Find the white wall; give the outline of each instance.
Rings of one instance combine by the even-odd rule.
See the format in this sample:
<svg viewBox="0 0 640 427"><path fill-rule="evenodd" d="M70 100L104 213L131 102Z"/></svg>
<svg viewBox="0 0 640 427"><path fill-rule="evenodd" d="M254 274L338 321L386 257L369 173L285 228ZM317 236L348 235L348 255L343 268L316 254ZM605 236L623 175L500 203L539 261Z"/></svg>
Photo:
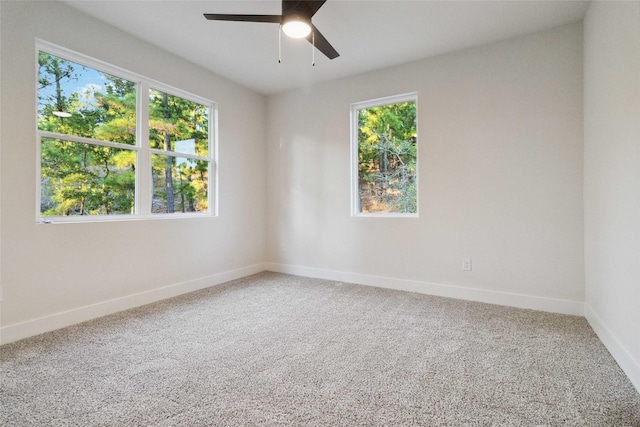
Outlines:
<svg viewBox="0 0 640 427"><path fill-rule="evenodd" d="M582 26L578 24L270 97L267 106L263 97L56 2L4 2L0 3L0 114L3 126L0 130L0 218L0 283L2 290L0 342L6 342L86 319L259 271L265 266L277 270L505 304L580 314L586 291L586 316L636 386L640 384L640 3L593 2L584 23L585 55L582 59ZM126 222L43 225L35 223L35 37L52 42L217 101L220 120L220 216L216 218ZM349 110L350 103L412 91L419 94L419 219L356 218L350 217ZM461 271L461 258L473 258L473 272Z"/></svg>
<svg viewBox="0 0 640 427"><path fill-rule="evenodd" d="M268 259L271 269L499 303L580 314L584 300L583 213L582 27L580 23L548 31L269 97L268 116ZM414 91L418 91L419 173L419 219L359 218L350 216L349 108L350 103ZM473 258L473 272L464 272L461 268L462 257Z"/></svg>
<svg viewBox="0 0 640 427"><path fill-rule="evenodd" d="M3 2L1 18L1 88L2 92L1 115L4 126L1 135L2 163L1 283L3 287L2 318L2 341L6 342L70 323L262 270L265 245L265 173L263 131L265 127L266 100L261 96L56 2ZM213 218L44 225L35 223L36 136L35 132L36 68L35 37L52 42L215 101L219 109L219 217Z"/></svg>
<svg viewBox="0 0 640 427"><path fill-rule="evenodd" d="M585 76L584 116L585 122L584 161L586 307L585 313L590 323L635 385L640 391L640 2L592 2L584 23L585 60L584 64Z"/></svg>

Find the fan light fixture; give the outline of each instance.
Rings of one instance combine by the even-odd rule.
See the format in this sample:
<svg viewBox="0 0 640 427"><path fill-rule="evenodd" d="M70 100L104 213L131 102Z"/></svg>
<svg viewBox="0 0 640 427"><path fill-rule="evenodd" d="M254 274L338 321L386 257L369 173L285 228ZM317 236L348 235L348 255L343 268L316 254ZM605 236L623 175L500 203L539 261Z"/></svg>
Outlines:
<svg viewBox="0 0 640 427"><path fill-rule="evenodd" d="M329 59L335 59L340 55L329 42L312 23L312 19L318 10L322 7L326 0L282 0L282 12L280 15L232 14L219 14L205 13L204 16L207 20L220 21L233 21L246 22L269 23L278 24L280 27L278 32L279 50L280 48L280 42L283 32L287 37L294 38L306 38L308 42L312 44L314 55L316 48Z"/></svg>
<svg viewBox="0 0 640 427"><path fill-rule="evenodd" d="M289 20L282 25L282 29L285 34L286 35L292 38L304 38L308 36L311 31L311 27L309 23L299 18L294 18Z"/></svg>
<svg viewBox="0 0 640 427"><path fill-rule="evenodd" d="M52 114L58 117L65 118L71 117L73 115L69 113L64 111L53 111L53 113Z"/></svg>

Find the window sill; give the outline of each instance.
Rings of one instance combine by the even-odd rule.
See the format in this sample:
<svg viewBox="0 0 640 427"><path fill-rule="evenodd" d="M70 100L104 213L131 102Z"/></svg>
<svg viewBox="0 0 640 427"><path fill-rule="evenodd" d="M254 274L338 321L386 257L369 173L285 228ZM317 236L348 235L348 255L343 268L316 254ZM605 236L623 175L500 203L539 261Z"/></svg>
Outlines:
<svg viewBox="0 0 640 427"><path fill-rule="evenodd" d="M356 213L351 215L352 217L361 218L403 218L401 219L408 218L419 218L419 214L413 214L391 213Z"/></svg>
<svg viewBox="0 0 640 427"><path fill-rule="evenodd" d="M43 217L38 219L36 223L45 225L56 224L68 224L118 222L128 221L171 220L177 219L214 218L218 216L211 213L175 213L171 214L136 215L98 216L100 215L91 216L78 216L56 217Z"/></svg>

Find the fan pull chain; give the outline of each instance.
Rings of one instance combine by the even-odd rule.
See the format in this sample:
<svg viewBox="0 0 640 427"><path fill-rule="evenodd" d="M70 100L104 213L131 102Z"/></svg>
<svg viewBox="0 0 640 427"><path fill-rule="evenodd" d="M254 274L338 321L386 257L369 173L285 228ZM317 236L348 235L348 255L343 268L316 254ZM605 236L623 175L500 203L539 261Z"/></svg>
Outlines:
<svg viewBox="0 0 640 427"><path fill-rule="evenodd" d="M278 35L279 33L278 42L279 52L278 63L281 63L281 39L282 29L282 25L280 25Z"/></svg>
<svg viewBox="0 0 640 427"><path fill-rule="evenodd" d="M312 66L315 66L315 31L312 30Z"/></svg>

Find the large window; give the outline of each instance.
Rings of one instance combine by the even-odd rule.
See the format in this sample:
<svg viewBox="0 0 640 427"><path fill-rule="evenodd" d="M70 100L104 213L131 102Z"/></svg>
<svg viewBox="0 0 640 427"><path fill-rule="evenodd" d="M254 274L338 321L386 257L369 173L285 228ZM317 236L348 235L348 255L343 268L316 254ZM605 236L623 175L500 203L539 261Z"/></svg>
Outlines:
<svg viewBox="0 0 640 427"><path fill-rule="evenodd" d="M215 106L212 102L89 58L43 42L38 42L37 116L39 188L37 218L45 220L62 221L120 219L131 217L154 217L214 213L212 193L215 159Z"/></svg>
<svg viewBox="0 0 640 427"><path fill-rule="evenodd" d="M408 94L353 104L351 109L352 131L352 215L379 216L417 216L418 211L417 172L417 94Z"/></svg>

